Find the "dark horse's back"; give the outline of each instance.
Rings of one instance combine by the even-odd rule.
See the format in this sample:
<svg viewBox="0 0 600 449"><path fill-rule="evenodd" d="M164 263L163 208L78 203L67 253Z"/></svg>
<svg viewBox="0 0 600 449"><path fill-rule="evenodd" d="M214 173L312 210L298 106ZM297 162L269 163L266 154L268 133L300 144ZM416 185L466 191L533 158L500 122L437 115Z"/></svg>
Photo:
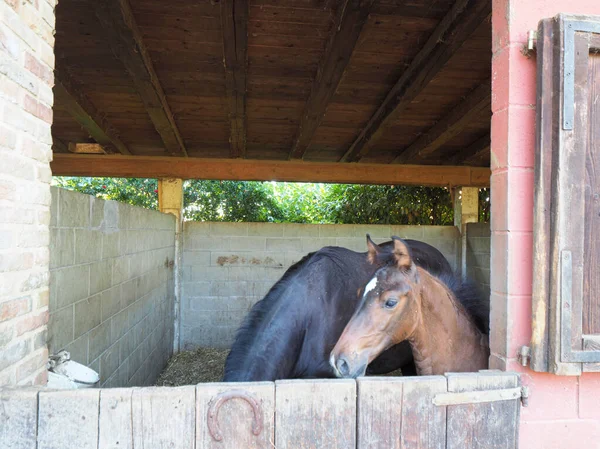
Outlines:
<svg viewBox="0 0 600 449"><path fill-rule="evenodd" d="M226 361L224 381L253 381L298 378L321 378L334 377L329 364L329 354L358 305L358 290L366 284L378 268L367 261L366 253L360 253L339 247L325 247L318 251L309 254L288 269L282 277L270 290L264 298L253 306L239 330ZM437 276L453 273L449 263L439 251L426 243L413 240L406 240L416 264ZM370 365L370 373L383 374L408 365L412 365L412 354L408 343L404 342L383 353ZM382 247L392 244L387 241Z"/></svg>

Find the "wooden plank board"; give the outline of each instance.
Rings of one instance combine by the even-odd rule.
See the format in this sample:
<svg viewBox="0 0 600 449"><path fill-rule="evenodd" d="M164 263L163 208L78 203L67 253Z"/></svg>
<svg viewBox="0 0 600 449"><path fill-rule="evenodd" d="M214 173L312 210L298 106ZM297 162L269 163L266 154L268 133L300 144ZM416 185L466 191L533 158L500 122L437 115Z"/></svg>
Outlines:
<svg viewBox="0 0 600 449"><path fill-rule="evenodd" d="M518 436L520 405L520 399L484 403L447 406L447 449L516 449L518 445ZM448 386L448 392L460 392L494 390L506 388L514 388L520 386L520 381L516 374L496 372L447 374Z"/></svg>
<svg viewBox="0 0 600 449"><path fill-rule="evenodd" d="M380 184L396 184L434 186L463 186L488 187L490 180L490 169L481 167L424 166L367 164L354 164L257 160L188 158L184 160L174 158L156 157L66 154L55 154L51 167L54 176L104 176L149 178L172 177L187 179L246 180L263 180L283 181Z"/></svg>
<svg viewBox="0 0 600 449"><path fill-rule="evenodd" d="M343 157L341 161L354 162L359 160L368 153L372 144L383 135L386 125L393 121L401 111L405 109L442 68L455 52L491 12L491 2L487 0L483 1L475 0L458 0L439 24L426 43L403 73L377 110Z"/></svg>
<svg viewBox="0 0 600 449"><path fill-rule="evenodd" d="M311 142L314 135L322 120L327 108L337 89L352 55L354 48L369 14L373 0L352 0L339 7L332 29L330 38L324 55L320 63L313 81L311 92L307 101L290 155L290 159L302 159Z"/></svg>
<svg viewBox="0 0 600 449"><path fill-rule="evenodd" d="M99 417L99 389L85 389L83 390L72 390L40 391L39 396L38 427L38 449L97 449Z"/></svg>
<svg viewBox="0 0 600 449"><path fill-rule="evenodd" d="M490 80L488 80L468 94L464 100L451 110L448 114L443 117L430 129L396 157L393 162L396 163L418 163L428 159L436 150L456 136L464 129L472 123L483 110L491 106L491 85Z"/></svg>
<svg viewBox="0 0 600 449"><path fill-rule="evenodd" d="M133 390L132 401L133 448L142 448L195 449L195 387L191 386L170 388L153 387Z"/></svg>
<svg viewBox="0 0 600 449"><path fill-rule="evenodd" d="M425 376L400 379L396 378L363 378L358 380L358 447L362 449L409 449L413 448L432 449L445 449L446 421L446 411L444 407L435 407L431 401L436 394L446 392L446 379L442 376Z"/></svg>
<svg viewBox="0 0 600 449"><path fill-rule="evenodd" d="M196 386L196 448L212 448L235 449L244 448L263 449L272 449L275 437L274 419L275 405L275 384L271 382L252 382L254 383L222 384L201 384ZM257 412L255 417L253 405Z"/></svg>
<svg viewBox="0 0 600 449"><path fill-rule="evenodd" d="M221 0L220 4L223 44L223 61L225 72L226 95L229 108L230 134L230 156L233 158L245 156L246 148L246 85L248 59L247 51L248 47L248 2L244 0Z"/></svg>
<svg viewBox="0 0 600 449"><path fill-rule="evenodd" d="M132 79L150 117L168 152L172 155L187 156L184 144L163 91L149 55L143 43L143 39L134 19L128 0L109 0L101 2L93 2L95 14L100 21L113 52L117 58L121 60Z"/></svg>
<svg viewBox="0 0 600 449"><path fill-rule="evenodd" d="M132 394L134 390L124 388L122 389L106 389L100 390L99 433L99 449L133 449L132 406Z"/></svg>
<svg viewBox="0 0 600 449"><path fill-rule="evenodd" d="M449 161L450 165L471 165L470 162L479 160L485 153L489 153L491 143L489 134L486 135L478 139L474 142L450 157Z"/></svg>
<svg viewBox="0 0 600 449"><path fill-rule="evenodd" d="M6 388L0 390L0 444L3 448L18 449L36 449L37 433L38 389L29 389L17 388L13 389Z"/></svg>
<svg viewBox="0 0 600 449"><path fill-rule="evenodd" d="M278 449L337 449L341 448L352 449L356 447L356 384L354 380L321 380L307 381L284 380L276 382L276 430L274 446Z"/></svg>

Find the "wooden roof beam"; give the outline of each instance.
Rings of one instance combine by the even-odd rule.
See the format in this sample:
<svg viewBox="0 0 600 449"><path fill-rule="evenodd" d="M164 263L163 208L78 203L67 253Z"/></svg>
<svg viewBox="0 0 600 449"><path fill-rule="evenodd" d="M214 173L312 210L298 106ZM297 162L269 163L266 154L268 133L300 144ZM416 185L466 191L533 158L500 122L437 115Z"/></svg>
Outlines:
<svg viewBox="0 0 600 449"><path fill-rule="evenodd" d="M374 0L347 0L339 5L325 53L319 65L314 79L309 97L306 103L289 159L302 159L310 144L314 135L324 116L328 105L334 95L343 76L363 27L368 18L370 10Z"/></svg>
<svg viewBox="0 0 600 449"><path fill-rule="evenodd" d="M424 134L400 153L393 161L393 163L420 163L426 160L438 149L460 133L482 113L486 108L489 109L491 105L491 81L487 80L468 94L463 101L455 107Z"/></svg>
<svg viewBox="0 0 600 449"><path fill-rule="evenodd" d="M383 134L386 128L412 101L428 84L474 31L491 14L491 0L457 0L445 17L440 22L428 40L390 91L383 102L341 159L342 162L357 162L369 152L371 147Z"/></svg>
<svg viewBox="0 0 600 449"><path fill-rule="evenodd" d="M117 151L125 155L131 154L126 145L120 138L119 134L113 126L109 123L104 114L97 110L93 104L83 92L80 86L70 77L66 71L55 70L55 79L54 94L57 103L68 112L95 141L105 147L107 152L112 152Z"/></svg>
<svg viewBox="0 0 600 449"><path fill-rule="evenodd" d="M162 88L133 16L128 0L106 0L92 2L96 15L101 23L113 52L117 58L121 60L134 83L148 114L163 142L168 153L174 156L188 156L185 147Z"/></svg>
<svg viewBox="0 0 600 449"><path fill-rule="evenodd" d="M247 66L248 28L248 0L221 0L220 7L223 41L223 60L225 71L226 94L229 110L230 132L230 157L234 158L245 157L246 151L246 88Z"/></svg>
<svg viewBox="0 0 600 449"><path fill-rule="evenodd" d="M452 156L451 156L449 160L449 164L454 165L469 165L469 161L478 159L485 153L490 151L490 136L491 135L487 134L480 138L470 145L460 150Z"/></svg>
<svg viewBox="0 0 600 449"><path fill-rule="evenodd" d="M485 187L489 186L491 172L489 168L469 167L366 164L324 163L297 161L276 161L237 159L182 158L133 156L66 154L55 154L51 166L54 176L130 177L145 178L163 178L168 177L189 179L308 182L379 184L437 186L468 186Z"/></svg>

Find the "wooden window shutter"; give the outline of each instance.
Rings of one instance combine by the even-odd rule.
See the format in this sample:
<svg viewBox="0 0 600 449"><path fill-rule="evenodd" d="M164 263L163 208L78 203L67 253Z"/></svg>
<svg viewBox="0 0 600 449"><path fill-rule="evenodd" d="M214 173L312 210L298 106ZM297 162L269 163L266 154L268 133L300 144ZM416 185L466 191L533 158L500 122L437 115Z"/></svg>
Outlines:
<svg viewBox="0 0 600 449"><path fill-rule="evenodd" d="M531 347L531 369L559 374L579 375L583 371L600 371L600 17L560 15L554 18L542 20L538 28L537 43L537 133L535 170L533 323Z"/></svg>

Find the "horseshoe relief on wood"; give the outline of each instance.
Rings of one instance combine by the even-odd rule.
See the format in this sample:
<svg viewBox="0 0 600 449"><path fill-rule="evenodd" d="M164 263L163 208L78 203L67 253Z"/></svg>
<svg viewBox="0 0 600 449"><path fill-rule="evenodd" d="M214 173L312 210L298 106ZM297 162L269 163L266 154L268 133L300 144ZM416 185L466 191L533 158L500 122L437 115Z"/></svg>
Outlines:
<svg viewBox="0 0 600 449"><path fill-rule="evenodd" d="M223 435L219 427L218 418L219 411L223 404L228 401L234 399L241 399L248 403L251 407L253 412L252 433L257 437L262 432L263 426L263 412L259 401L249 392L242 390L230 390L217 395L210 401L207 416L207 422L210 435L216 441L223 441Z"/></svg>

